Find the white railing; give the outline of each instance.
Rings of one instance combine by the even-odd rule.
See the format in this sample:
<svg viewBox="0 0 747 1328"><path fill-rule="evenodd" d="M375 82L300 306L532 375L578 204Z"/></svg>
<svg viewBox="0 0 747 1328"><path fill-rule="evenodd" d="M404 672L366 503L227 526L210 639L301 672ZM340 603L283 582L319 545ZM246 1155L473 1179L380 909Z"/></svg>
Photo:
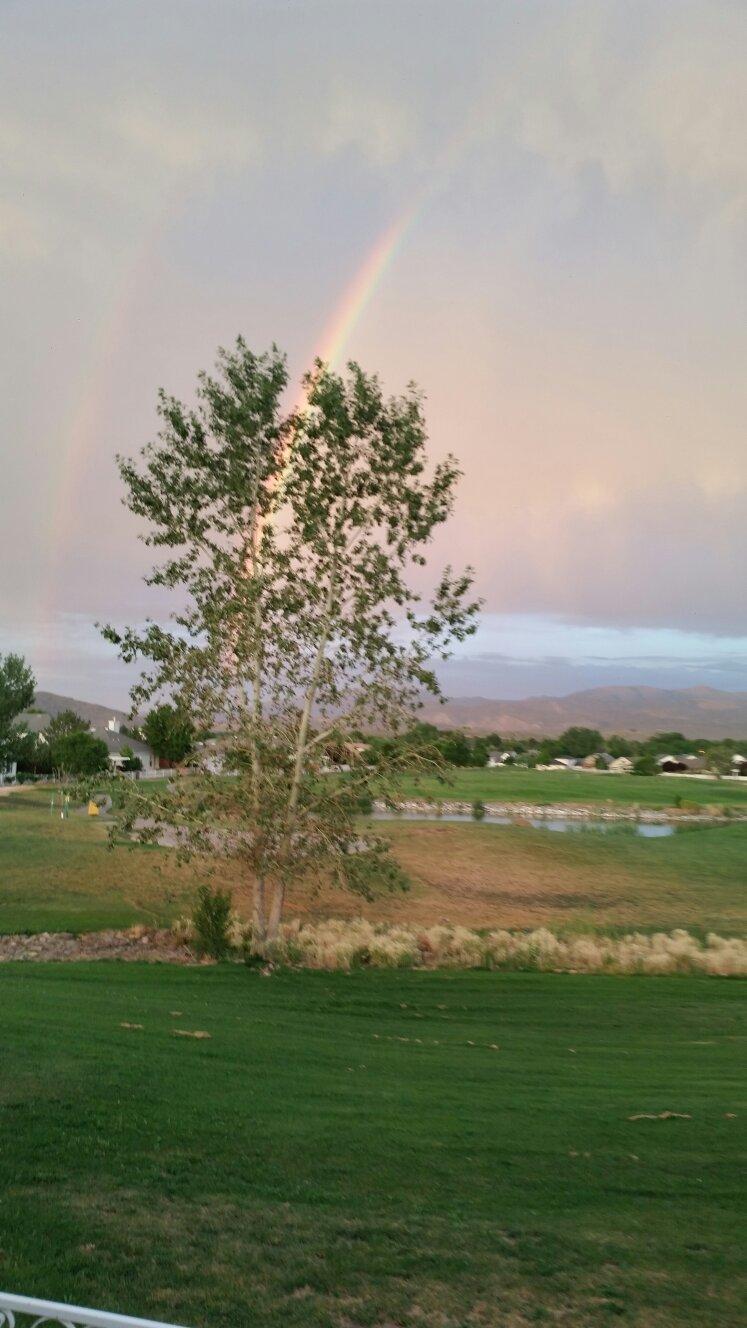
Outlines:
<svg viewBox="0 0 747 1328"><path fill-rule="evenodd" d="M0 1328L40 1328L44 1325L58 1325L62 1328L179 1328L179 1326L136 1317L132 1317L104 1311L97 1311L61 1303L0 1292Z"/></svg>

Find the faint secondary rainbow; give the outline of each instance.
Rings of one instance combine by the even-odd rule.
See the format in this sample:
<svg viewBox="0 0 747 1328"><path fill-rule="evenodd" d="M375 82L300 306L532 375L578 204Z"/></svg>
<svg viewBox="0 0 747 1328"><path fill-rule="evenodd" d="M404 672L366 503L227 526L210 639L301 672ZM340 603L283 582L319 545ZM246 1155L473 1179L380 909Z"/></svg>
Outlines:
<svg viewBox="0 0 747 1328"><path fill-rule="evenodd" d="M119 294L103 317L81 391L71 413L50 522L50 551L49 574L42 586L42 607L51 615L57 588L55 553L67 544L76 521L75 489L76 475L93 449L97 428L104 429L101 417L108 382L118 349L122 345L138 292L144 287L159 239L167 225L180 194L175 186L168 193L121 283ZM414 224L448 177L480 118L475 112L464 127L449 142L428 182L415 193L400 214L379 233L337 302L311 357L338 368L352 337ZM306 390L301 386L294 397L293 411L302 412L306 399Z"/></svg>

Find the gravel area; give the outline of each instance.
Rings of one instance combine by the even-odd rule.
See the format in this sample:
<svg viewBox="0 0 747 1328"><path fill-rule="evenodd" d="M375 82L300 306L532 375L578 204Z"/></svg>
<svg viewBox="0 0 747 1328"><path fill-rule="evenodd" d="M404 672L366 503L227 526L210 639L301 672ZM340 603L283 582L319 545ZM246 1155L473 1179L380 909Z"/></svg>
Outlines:
<svg viewBox="0 0 747 1328"><path fill-rule="evenodd" d="M112 960L160 963L194 964L202 962L167 929L153 929L135 925L127 930L105 930L77 935L67 932L48 932L0 936L0 962L17 961L57 961Z"/></svg>

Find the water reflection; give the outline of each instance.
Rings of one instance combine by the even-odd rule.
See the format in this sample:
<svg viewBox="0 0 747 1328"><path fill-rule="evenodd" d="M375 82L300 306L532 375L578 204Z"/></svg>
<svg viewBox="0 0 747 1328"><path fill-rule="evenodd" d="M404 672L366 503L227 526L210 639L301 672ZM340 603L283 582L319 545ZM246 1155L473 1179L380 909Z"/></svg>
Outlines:
<svg viewBox="0 0 747 1328"><path fill-rule="evenodd" d="M487 813L481 818L476 818L467 813L446 812L442 814L410 811L397 812L375 811L371 813L371 820L463 822L507 826L535 828L557 833L576 832L591 830L605 832L626 828L639 837L650 838L668 837L674 834L676 827L670 824L616 820L606 820L563 817L557 816L550 818L518 815L514 818L504 815L491 815Z"/></svg>

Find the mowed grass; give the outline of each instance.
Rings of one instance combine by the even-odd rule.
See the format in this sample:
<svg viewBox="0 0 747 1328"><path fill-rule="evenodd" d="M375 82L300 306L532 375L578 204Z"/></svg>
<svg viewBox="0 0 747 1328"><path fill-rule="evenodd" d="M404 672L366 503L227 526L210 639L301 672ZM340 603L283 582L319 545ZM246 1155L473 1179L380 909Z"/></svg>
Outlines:
<svg viewBox="0 0 747 1328"><path fill-rule="evenodd" d="M742 1323L745 1216L739 1169L746 1117L743 984L719 979L581 977L531 974L360 972L352 975L279 973L268 979L242 967L159 969L111 965L10 965L0 971L4 1050L0 1107L7 1146L0 1152L2 1285L12 1290L208 1328L285 1325L520 1328L536 1324L678 1328ZM636 1113L682 1112L687 1118L629 1120ZM174 1028L209 1031L209 1041L173 1036Z"/></svg>
<svg viewBox="0 0 747 1328"><path fill-rule="evenodd" d="M413 796L427 796L442 800L457 799L467 801L519 802L536 805L569 803L594 804L607 802L653 808L673 806L678 795L687 801L703 805L724 804L747 815L747 780L699 780L688 777L615 775L578 771L541 771L506 767L495 769L453 769L446 783L433 779L403 780L403 791Z"/></svg>
<svg viewBox="0 0 747 1328"><path fill-rule="evenodd" d="M0 797L0 932L59 930L86 931L130 926L133 922L164 924L185 904L195 886L191 874L178 869L168 854L151 846L124 847L111 852L107 845L107 827L80 809L72 809L68 820L62 821L58 811L51 813L49 791L24 791Z"/></svg>
<svg viewBox="0 0 747 1328"><path fill-rule="evenodd" d="M375 920L431 925L444 920L477 927L529 927L547 925L566 930L621 930L683 927L742 935L747 931L747 824L679 829L671 838L643 839L624 826L559 834L542 829L463 823L393 821L376 825L388 837L412 884L409 891L368 902L340 892L290 898L289 913L308 917L364 915ZM65 823L49 814L48 797L41 791L21 792L0 799L0 932L58 930L86 931L141 922L164 925L189 908L202 867L177 868L170 853L155 847L107 848L106 827L76 812ZM249 916L251 883L223 863L218 880L232 889L237 907Z"/></svg>

